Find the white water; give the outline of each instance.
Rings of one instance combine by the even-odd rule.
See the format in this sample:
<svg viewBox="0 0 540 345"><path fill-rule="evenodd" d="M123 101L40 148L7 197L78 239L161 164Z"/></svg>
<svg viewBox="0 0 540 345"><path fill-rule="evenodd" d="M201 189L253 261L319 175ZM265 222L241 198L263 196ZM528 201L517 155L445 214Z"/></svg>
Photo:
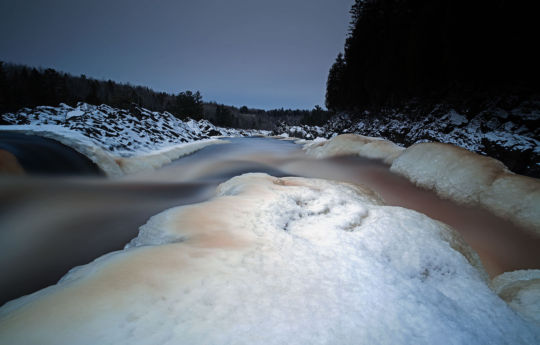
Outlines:
<svg viewBox="0 0 540 345"><path fill-rule="evenodd" d="M258 175L234 180L220 187L215 198L210 202L167 211L151 218L128 250L109 255L66 276L60 284L2 307L0 314L0 339L4 343L147 343L439 343L530 343L538 340L538 329L513 312L489 289L480 271L470 264L478 265L474 255L444 226L420 214L400 208L381 206L380 199L363 189L309 179L279 179ZM251 170L279 176L319 177L364 184L376 191L385 203L418 210L455 227L478 253L491 276L511 269L538 268L538 239L485 211L453 205L391 173L385 165L353 156L318 160L307 158L298 146L291 143L261 139L234 139L232 144L212 146L153 172L144 172L113 181L75 179L68 181L15 179L2 181L2 229L2 261L8 289L15 286L13 277L20 277L19 285L32 282L44 261L53 269L83 263L115 248L119 249L137 235L137 229L148 217L170 207L205 200L218 183Z"/></svg>

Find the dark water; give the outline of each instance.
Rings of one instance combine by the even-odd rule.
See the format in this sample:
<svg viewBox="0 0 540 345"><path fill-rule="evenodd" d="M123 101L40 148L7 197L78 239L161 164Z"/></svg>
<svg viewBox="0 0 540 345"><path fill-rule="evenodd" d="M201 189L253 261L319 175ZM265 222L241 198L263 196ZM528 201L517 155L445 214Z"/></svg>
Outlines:
<svg viewBox="0 0 540 345"><path fill-rule="evenodd" d="M103 175L102 171L87 157L55 140L41 137L10 132L0 131L0 150L13 154L19 163L26 172L34 174L51 175Z"/></svg>
<svg viewBox="0 0 540 345"><path fill-rule="evenodd" d="M248 172L263 172L275 176L301 176L333 179L366 185L379 193L388 204L415 209L452 226L462 233L465 239L480 255L490 275L521 268L540 268L540 239L527 233L514 225L483 210L463 207L437 197L434 193L417 188L405 179L390 173L387 166L379 162L352 156L318 160L307 157L299 146L289 141L261 138L234 138L228 144L212 145L157 170L133 175L114 180L101 177L0 177L0 268L2 275L0 282L0 304L54 283L72 267L86 263L101 255L121 248L137 235L138 229L150 217L170 207L203 201L211 197L218 184L234 176Z"/></svg>

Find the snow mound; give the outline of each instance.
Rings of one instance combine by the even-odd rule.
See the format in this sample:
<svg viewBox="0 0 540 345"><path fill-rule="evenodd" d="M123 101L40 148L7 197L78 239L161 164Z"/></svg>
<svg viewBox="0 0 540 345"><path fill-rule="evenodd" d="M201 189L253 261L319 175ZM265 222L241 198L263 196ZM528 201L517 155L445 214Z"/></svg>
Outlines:
<svg viewBox="0 0 540 345"><path fill-rule="evenodd" d="M405 149L389 141L383 139L351 134L343 134L334 137L327 141L317 140L308 143L304 145L306 153L317 158L324 158L339 155L355 154L364 157L374 159L379 159L389 164Z"/></svg>
<svg viewBox="0 0 540 345"><path fill-rule="evenodd" d="M509 306L519 313L525 318L534 322L540 326L540 270L518 270L520 271L506 272L494 278L492 284L494 291L504 300L509 304Z"/></svg>
<svg viewBox="0 0 540 345"><path fill-rule="evenodd" d="M539 342L540 330L535 324L520 317L489 289L482 271L477 257L450 228L419 213L404 208L384 206L375 194L359 186L322 180L298 178L276 178L263 174L247 174L229 180L218 188L216 197L207 202L170 209L153 217L141 228L138 236L124 250L111 253L70 271L58 284L8 303L0 309L0 343L17 344L145 344L390 344L398 343L427 344L446 342L457 344L483 343L496 344L516 343L531 344Z"/></svg>
<svg viewBox="0 0 540 345"><path fill-rule="evenodd" d="M183 121L168 112L160 113L137 107L129 111L104 105L96 106L80 102L75 109L62 103L59 107L41 106L31 109L25 108L15 113L2 114L2 119L12 125L0 126L1 131L15 131L31 135L38 135L57 140L85 155L95 163L109 176L117 176L150 168L156 168L184 154L188 154L209 144L219 142L215 140L207 140L202 143L188 144L193 142L218 136L247 136L268 134L268 131L241 130L216 127L206 120L197 121L190 119Z"/></svg>
<svg viewBox="0 0 540 345"><path fill-rule="evenodd" d="M540 182L536 179L518 175L511 173L501 162L494 159L476 154L462 148L453 145L437 143L419 143L408 148L398 157L394 160L391 166L391 171L403 175L416 184L420 186L434 190L442 197L448 198L464 204L475 205L480 205L503 217L507 218L527 228L540 232Z"/></svg>

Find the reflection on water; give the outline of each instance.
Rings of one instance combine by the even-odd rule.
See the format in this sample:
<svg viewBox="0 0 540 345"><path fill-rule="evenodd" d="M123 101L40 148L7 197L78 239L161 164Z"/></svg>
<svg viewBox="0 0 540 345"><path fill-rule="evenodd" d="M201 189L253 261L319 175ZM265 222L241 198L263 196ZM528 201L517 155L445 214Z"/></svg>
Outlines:
<svg viewBox="0 0 540 345"><path fill-rule="evenodd" d="M54 283L73 266L84 264L105 253L120 249L136 235L138 228L151 216L173 206L199 202L209 198L218 184L234 176L248 172L264 172L274 176L299 176L325 178L363 184L377 191L389 205L401 206L417 210L452 226L463 234L464 238L480 255L490 275L516 269L540 267L539 238L532 236L510 223L481 210L459 206L437 197L434 193L417 188L405 179L390 173L387 166L379 162L356 157L345 157L317 160L307 157L299 146L289 141L259 138L234 138L229 144L209 146L196 153L178 160L156 171L141 173L114 180L99 178L72 178L4 177L0 179L0 270L4 273L0 282L0 305L6 301Z"/></svg>

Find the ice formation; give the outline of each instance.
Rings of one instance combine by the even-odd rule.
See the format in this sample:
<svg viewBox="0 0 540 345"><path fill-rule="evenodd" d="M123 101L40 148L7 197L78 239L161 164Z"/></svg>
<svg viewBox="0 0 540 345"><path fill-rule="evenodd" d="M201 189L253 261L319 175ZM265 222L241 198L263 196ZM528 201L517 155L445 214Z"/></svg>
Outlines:
<svg viewBox="0 0 540 345"><path fill-rule="evenodd" d="M438 143L417 143L405 149L385 140L350 134L337 136L329 140L314 140L303 145L306 153L319 158L347 154L357 154L364 157L382 160L391 165L390 170L406 177L417 185L436 191L441 197L448 198L463 204L482 206L493 212L540 234L540 180L512 173L498 160L476 154L454 145Z"/></svg>
<svg viewBox="0 0 540 345"><path fill-rule="evenodd" d="M540 232L540 180L511 173L500 161L479 155L453 145L437 143L419 143L408 148L391 164L391 171L403 175L413 182L420 186L435 190L440 196L454 200L461 203L473 205L480 205L503 217L507 218L527 228Z"/></svg>
<svg viewBox="0 0 540 345"><path fill-rule="evenodd" d="M494 278L492 283L494 291L503 299L515 310L519 312L524 317L536 323L540 327L540 295L540 270L517 270L519 271L507 272L502 274Z"/></svg>
<svg viewBox="0 0 540 345"><path fill-rule="evenodd" d="M443 342L453 344L532 344L540 341L540 329L514 312L489 287L477 257L450 228L419 213L403 208L385 206L374 193L359 186L322 180L299 178L276 178L263 174L246 174L221 184L214 198L207 202L170 209L151 218L124 250L108 254L87 265L73 269L58 284L8 303L0 309L0 343L5 344L277 344L430 344Z"/></svg>
<svg viewBox="0 0 540 345"><path fill-rule="evenodd" d="M324 158L337 155L356 154L367 158L378 159L382 160L390 164L401 152L403 148L387 140L359 135L347 134L341 134L329 140L315 140L305 145L305 149L307 153L317 158Z"/></svg>

